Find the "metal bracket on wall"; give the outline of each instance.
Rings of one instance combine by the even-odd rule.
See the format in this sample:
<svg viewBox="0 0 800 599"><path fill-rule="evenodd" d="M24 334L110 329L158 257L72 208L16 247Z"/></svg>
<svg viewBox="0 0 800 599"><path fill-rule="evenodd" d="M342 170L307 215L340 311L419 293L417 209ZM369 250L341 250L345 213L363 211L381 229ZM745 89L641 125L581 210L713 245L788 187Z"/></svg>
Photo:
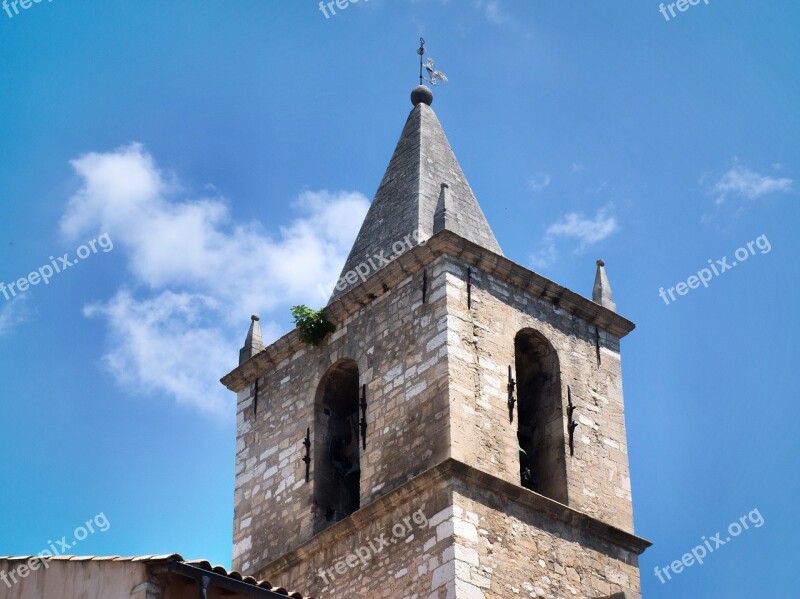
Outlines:
<svg viewBox="0 0 800 599"><path fill-rule="evenodd" d="M468 266L467 273L467 298L468 308L471 308L472 300L471 296L472 288L472 268Z"/></svg>
<svg viewBox="0 0 800 599"><path fill-rule="evenodd" d="M509 419L513 424L514 413L514 409L516 401L514 394L516 382L512 375L512 367L510 364L508 367L508 383L507 387L508 391L508 397Z"/></svg>
<svg viewBox="0 0 800 599"><path fill-rule="evenodd" d="M596 353L597 363L599 367L601 364L601 356L600 341L599 330L597 326L595 326L595 339Z"/></svg>
<svg viewBox="0 0 800 599"><path fill-rule="evenodd" d="M574 421L573 416L576 407L573 405L571 395L571 389L568 385L568 425L569 439L570 455L574 457L574 432L578 425L578 423Z"/></svg>
<svg viewBox="0 0 800 599"><path fill-rule="evenodd" d="M254 387L253 413L255 417L257 415L258 401L258 377L256 377Z"/></svg>
<svg viewBox="0 0 800 599"><path fill-rule="evenodd" d="M306 474L305 478L307 483L310 481L310 464L311 460L310 453L311 444L310 431L310 427L309 427L305 438L303 442L305 449L305 455L303 459L306 469Z"/></svg>
<svg viewBox="0 0 800 599"><path fill-rule="evenodd" d="M360 423L360 427L362 440L363 449L366 450L367 423L366 416L367 403L366 398L366 384L362 384L361 400L360 405L362 415Z"/></svg>

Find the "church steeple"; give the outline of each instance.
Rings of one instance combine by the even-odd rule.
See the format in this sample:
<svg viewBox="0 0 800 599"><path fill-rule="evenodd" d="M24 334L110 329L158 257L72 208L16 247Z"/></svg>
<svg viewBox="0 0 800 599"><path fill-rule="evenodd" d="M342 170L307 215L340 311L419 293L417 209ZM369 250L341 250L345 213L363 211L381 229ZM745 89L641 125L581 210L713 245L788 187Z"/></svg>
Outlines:
<svg viewBox="0 0 800 599"><path fill-rule="evenodd" d="M602 261L591 301L504 257L431 107L434 93L422 84L411 93L414 106L346 264L343 281L325 311L337 330L317 345L307 345L295 330L261 350L256 320L244 348L245 361L221 381L238 395L233 565L240 571L332 599L359 597L412 597L464 599L515 597L523 587L531 596L640 598L638 557L650 543L634 535L620 352L621 341L635 326L615 311ZM446 80L428 60L429 83Z"/></svg>
<svg viewBox="0 0 800 599"><path fill-rule="evenodd" d="M407 120L392 157L343 269L342 274L332 294L331 302L345 293L354 286L345 279L349 272L358 272L358 265L370 265L367 279L384 264L376 255L391 259L402 245L405 251L434 235L434 222L444 185L447 196L447 215L445 228L478 245L500 255L502 251L468 183L435 113L432 109L433 92L421 84L412 91L411 98L414 107Z"/></svg>

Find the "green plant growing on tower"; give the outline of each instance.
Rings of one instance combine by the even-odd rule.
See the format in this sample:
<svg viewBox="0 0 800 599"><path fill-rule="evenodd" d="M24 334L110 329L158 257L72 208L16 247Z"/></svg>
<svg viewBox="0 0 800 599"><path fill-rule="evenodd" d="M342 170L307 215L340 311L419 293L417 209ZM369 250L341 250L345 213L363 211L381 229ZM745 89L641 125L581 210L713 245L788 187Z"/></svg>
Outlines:
<svg viewBox="0 0 800 599"><path fill-rule="evenodd" d="M325 317L324 308L318 310L314 310L304 305L299 305L291 308L291 313L300 336L301 341L314 346L318 346L328 334L336 331L336 326Z"/></svg>

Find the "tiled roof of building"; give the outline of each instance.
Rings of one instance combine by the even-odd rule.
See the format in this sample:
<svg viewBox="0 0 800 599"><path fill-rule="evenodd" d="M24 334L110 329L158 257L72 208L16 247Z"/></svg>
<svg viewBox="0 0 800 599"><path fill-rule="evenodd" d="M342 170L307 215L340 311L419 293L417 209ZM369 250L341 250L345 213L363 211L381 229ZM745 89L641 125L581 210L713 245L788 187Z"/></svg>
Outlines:
<svg viewBox="0 0 800 599"><path fill-rule="evenodd" d="M282 587L274 587L268 580L258 580L251 576L245 576L235 570L227 571L222 565L213 566L207 560L185 560L180 554L168 554L164 555L150 555L125 557L115 556L82 556L64 555L49 557L48 560L59 561L84 562L88 561L109 562L145 562L164 565L181 564L217 574L276 594L294 599L314 599L299 592L291 592ZM15 562L23 562L38 557L31 555L26 556L0 556L0 561Z"/></svg>
<svg viewBox="0 0 800 599"><path fill-rule="evenodd" d="M160 562L183 561L183 558L178 554L168 554L166 555L150 555L125 557L117 556L86 556L62 555L47 557L48 560L55 561L73 561L77 562L90 561L138 562ZM27 561L41 556L29 555L27 556L0 556L0 561Z"/></svg>

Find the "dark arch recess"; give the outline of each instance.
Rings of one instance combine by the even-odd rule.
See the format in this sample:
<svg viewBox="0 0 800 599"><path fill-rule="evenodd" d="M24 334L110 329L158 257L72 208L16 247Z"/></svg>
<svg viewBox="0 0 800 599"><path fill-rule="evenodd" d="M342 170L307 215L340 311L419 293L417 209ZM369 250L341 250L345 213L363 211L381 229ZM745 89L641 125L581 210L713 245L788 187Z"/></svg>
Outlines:
<svg viewBox="0 0 800 599"><path fill-rule="evenodd" d="M323 376L317 391L315 404L314 479L315 532L320 531L360 509L360 455L358 437L359 370L356 362L350 359L344 359L333 364Z"/></svg>
<svg viewBox="0 0 800 599"><path fill-rule="evenodd" d="M518 438L520 450L520 478L522 486L563 503L567 504L566 457L559 359L554 348L544 335L532 329L523 329L515 336L515 364L517 379L518 405Z"/></svg>

